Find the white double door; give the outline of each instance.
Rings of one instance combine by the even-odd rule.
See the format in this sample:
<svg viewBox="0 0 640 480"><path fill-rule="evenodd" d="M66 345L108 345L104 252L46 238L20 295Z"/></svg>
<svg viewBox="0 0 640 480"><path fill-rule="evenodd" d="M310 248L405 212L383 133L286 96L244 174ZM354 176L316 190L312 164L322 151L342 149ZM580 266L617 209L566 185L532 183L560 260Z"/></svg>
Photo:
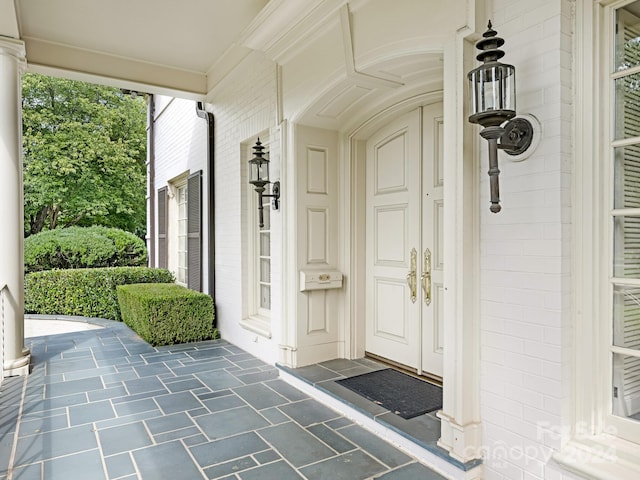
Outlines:
<svg viewBox="0 0 640 480"><path fill-rule="evenodd" d="M416 371L442 377L443 333L442 329L443 311L442 253L443 243L443 133L442 103L417 109L390 123L371 136L367 142L366 189L366 351Z"/></svg>

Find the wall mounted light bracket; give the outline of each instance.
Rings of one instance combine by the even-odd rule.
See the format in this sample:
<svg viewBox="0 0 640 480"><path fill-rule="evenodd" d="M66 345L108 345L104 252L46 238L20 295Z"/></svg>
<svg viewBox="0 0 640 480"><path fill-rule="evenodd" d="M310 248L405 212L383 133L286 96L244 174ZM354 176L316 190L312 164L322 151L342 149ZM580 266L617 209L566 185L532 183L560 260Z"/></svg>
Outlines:
<svg viewBox="0 0 640 480"><path fill-rule="evenodd" d="M534 134L534 129L532 123L525 118L520 117L516 117L507 122L504 126L504 132L499 139L498 148L510 155L515 156L522 154L531 146Z"/></svg>

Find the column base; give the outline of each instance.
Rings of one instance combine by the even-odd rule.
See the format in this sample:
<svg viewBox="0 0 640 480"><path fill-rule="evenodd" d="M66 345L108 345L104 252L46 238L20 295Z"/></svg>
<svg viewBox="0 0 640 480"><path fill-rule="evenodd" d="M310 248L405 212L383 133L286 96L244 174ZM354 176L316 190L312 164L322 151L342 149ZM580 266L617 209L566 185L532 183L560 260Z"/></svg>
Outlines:
<svg viewBox="0 0 640 480"><path fill-rule="evenodd" d="M297 348L287 345L279 344L279 364L284 365L291 368L295 368L297 365Z"/></svg>
<svg viewBox="0 0 640 480"><path fill-rule="evenodd" d="M437 443L438 446L448 451L450 456L459 461L464 463L481 458L481 427L479 422L473 422L463 425L457 424L453 418L441 411L436 414L441 420L441 437Z"/></svg>
<svg viewBox="0 0 640 480"><path fill-rule="evenodd" d="M4 369L4 377L15 376L25 376L29 374L30 358L30 350L25 348L22 353L23 355L22 357L12 360L4 362L3 371Z"/></svg>

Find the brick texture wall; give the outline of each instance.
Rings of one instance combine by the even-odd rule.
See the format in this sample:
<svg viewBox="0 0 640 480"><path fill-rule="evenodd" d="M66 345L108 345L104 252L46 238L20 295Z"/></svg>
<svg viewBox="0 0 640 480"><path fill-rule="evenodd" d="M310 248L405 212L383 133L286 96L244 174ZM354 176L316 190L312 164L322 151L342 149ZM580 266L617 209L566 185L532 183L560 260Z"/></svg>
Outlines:
<svg viewBox="0 0 640 480"><path fill-rule="evenodd" d="M486 144L482 143L481 226L481 409L487 480L548 479L573 478L562 474L550 457L561 445L562 436L554 434L569 426L571 346L570 304L571 220L570 216L572 77L571 67L573 16L571 0L525 1L493 0L493 26L506 41L504 61L516 66L518 113L528 113L537 117L542 125L542 138L537 149L529 159L516 163L500 156L500 186L503 211L496 215L489 212Z"/></svg>
<svg viewBox="0 0 640 480"><path fill-rule="evenodd" d="M216 165L215 169L216 209L216 303L218 324L224 338L264 359L275 362L276 349L273 344L274 340L250 333L238 324L246 314L244 274L242 256L247 247L246 220L246 191L250 186L247 181L246 164L247 158L242 153L241 144L264 132L269 132L270 170L272 180L279 179L279 136L276 132L276 65L258 52L249 54L240 65L214 89L213 96L209 99L215 119ZM280 286L281 212L272 212L271 244L273 289L272 293L271 324L276 328L280 322Z"/></svg>

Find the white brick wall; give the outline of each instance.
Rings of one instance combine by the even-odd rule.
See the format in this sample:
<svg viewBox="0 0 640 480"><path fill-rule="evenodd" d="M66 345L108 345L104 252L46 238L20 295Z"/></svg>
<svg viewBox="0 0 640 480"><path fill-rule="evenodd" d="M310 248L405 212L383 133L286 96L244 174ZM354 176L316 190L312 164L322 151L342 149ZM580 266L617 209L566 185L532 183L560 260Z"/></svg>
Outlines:
<svg viewBox="0 0 640 480"><path fill-rule="evenodd" d="M524 162L514 162L500 156L500 183L502 210L497 216L489 212L486 142L482 141L481 192L481 409L485 457L486 479L519 480L574 478L561 472L549 457L560 445L559 438L543 434L550 429L560 429L570 421L570 372L562 363L570 360L570 348L566 340L570 335L570 190L571 102L572 1L568 0L547 0L531 1L493 0L493 26L506 41L504 61L516 66L518 113L534 114L542 124L542 139L535 153Z"/></svg>
<svg viewBox="0 0 640 480"><path fill-rule="evenodd" d="M252 53L215 89L206 108L214 114L215 146L214 167L216 231L215 241L216 307L216 321L223 337L269 362L275 362L277 354L277 341L258 336L240 327L239 323L246 314L243 254L246 250L245 197L248 187L245 159L241 152L241 144L266 131L270 133L271 179L279 179L279 137L276 130L275 108L276 104L276 66L258 53ZM203 170L203 245L208 245L207 208L207 122L196 115L195 102L167 97L156 96L156 190L166 185L172 179L188 171ZM281 314L281 285L277 280L281 275L281 259L280 214L272 211L272 299L272 325L278 326ZM203 268L203 286L208 287L207 268ZM208 265L209 252L203 248L204 266Z"/></svg>
<svg viewBox="0 0 640 480"><path fill-rule="evenodd" d="M215 165L216 213L216 317L223 337L263 359L272 363L276 361L277 349L277 335L271 340L251 333L238 325L245 315L242 255L246 248L246 233L242 223L247 214L242 209L247 188L251 188L247 181L245 159L241 154L241 144L262 132L276 129L276 65L258 53L252 53L216 88L210 101L215 120L215 135L216 157ZM281 276L281 212L272 212L271 246L272 256L272 294L271 325L277 327L281 320L281 286L278 280ZM280 164L279 151L279 136L273 133L270 137L270 172L272 180L279 179Z"/></svg>

